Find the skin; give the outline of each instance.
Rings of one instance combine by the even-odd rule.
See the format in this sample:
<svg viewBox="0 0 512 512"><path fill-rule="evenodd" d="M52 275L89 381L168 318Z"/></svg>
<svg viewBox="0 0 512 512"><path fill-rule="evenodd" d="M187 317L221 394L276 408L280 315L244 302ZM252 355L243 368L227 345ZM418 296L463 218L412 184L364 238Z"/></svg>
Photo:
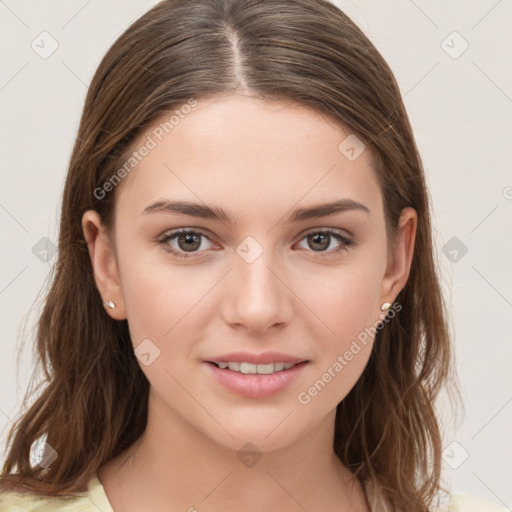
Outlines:
<svg viewBox="0 0 512 512"><path fill-rule="evenodd" d="M95 210L84 213L82 223L97 286L104 301L113 300L117 307L104 313L117 320L127 319L134 348L148 338L161 353L149 366L140 365L151 384L147 430L136 443L98 470L98 476L115 511L197 510L213 512L243 509L248 512L267 510L300 511L370 511L361 484L332 452L336 405L350 392L366 366L374 342L372 336L350 362L306 405L297 400L298 393L308 390L364 330L382 319L381 303L393 301L408 279L418 218L412 208L403 209L395 248L386 239L382 196L368 149L351 162L337 148L350 131L305 106L239 95L203 100L118 184L114 231L109 239ZM268 398L244 398L219 385L205 368L207 358L239 350L257 353L273 350L309 360L298 379L282 391ZM235 223L164 213L140 214L148 204L164 198L191 201L224 208L235 217ZM322 218L286 224L285 217L297 207L327 202L347 197L366 205L370 211L353 210ZM177 258L153 240L177 228L202 229L212 241L200 236L190 259ZM352 237L357 244L334 254L341 242L328 236L324 252L305 235L330 227ZM250 264L235 251L247 236L253 237L264 251ZM241 463L236 454L248 441L254 444L262 456L252 468ZM176 238L166 244L187 254L187 242ZM160 120L139 137L143 142Z"/></svg>

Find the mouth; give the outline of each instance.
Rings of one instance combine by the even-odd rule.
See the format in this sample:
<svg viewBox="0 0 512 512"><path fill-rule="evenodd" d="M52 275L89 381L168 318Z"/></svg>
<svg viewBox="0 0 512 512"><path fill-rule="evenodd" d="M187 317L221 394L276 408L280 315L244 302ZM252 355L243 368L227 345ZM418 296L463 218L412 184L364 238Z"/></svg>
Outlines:
<svg viewBox="0 0 512 512"><path fill-rule="evenodd" d="M303 373L310 361L296 359L295 363L291 361L281 361L261 363L251 363L243 361L204 361L204 365L211 377L225 389L245 398L266 398L283 392L295 382Z"/></svg>
<svg viewBox="0 0 512 512"><path fill-rule="evenodd" d="M277 373L284 372L297 366L306 364L309 361L303 360L305 361L293 362L279 362L263 364L258 364L246 362L222 362L206 361L210 364L219 369L251 375L271 375Z"/></svg>

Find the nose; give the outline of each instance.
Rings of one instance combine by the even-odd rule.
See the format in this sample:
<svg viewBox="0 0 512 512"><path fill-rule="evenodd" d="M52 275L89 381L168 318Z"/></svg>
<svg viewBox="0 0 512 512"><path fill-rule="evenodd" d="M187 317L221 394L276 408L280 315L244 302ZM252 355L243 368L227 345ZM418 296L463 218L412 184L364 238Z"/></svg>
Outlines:
<svg viewBox="0 0 512 512"><path fill-rule="evenodd" d="M269 250L263 250L254 260L245 257L242 251L242 256L236 255L233 268L228 278L224 306L225 321L232 325L243 326L249 331L260 334L275 326L282 326L290 322L292 315L292 302L293 294L289 283L286 283L286 277L273 252Z"/></svg>

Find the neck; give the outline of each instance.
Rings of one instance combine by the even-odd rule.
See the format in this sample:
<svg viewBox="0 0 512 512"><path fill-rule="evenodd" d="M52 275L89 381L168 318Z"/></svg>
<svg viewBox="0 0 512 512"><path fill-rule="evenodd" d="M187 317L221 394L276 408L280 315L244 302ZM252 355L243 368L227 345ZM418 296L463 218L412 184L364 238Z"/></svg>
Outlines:
<svg viewBox="0 0 512 512"><path fill-rule="evenodd" d="M241 450L236 450L220 445L167 410L166 421L162 421L162 404L150 393L147 428L141 438L118 457L98 470L98 475L115 510L167 510L171 504L174 510L221 512L243 508L247 512L267 510L295 511L300 510L328 512L338 510L369 511L361 484L334 454L332 447L335 410L303 438L282 448L263 452L246 445L247 441L240 441Z"/></svg>

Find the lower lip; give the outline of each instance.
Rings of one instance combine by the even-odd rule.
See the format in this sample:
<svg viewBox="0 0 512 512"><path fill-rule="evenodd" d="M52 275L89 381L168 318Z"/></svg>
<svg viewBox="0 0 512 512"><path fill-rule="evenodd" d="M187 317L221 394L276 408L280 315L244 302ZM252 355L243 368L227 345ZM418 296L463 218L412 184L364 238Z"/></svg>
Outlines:
<svg viewBox="0 0 512 512"><path fill-rule="evenodd" d="M251 398L261 398L270 396L283 390L296 380L307 364L307 362L301 363L287 370L283 370L272 374L263 375L255 374L245 374L227 369L221 369L211 363L206 363L206 365L218 381L233 392L241 396Z"/></svg>

